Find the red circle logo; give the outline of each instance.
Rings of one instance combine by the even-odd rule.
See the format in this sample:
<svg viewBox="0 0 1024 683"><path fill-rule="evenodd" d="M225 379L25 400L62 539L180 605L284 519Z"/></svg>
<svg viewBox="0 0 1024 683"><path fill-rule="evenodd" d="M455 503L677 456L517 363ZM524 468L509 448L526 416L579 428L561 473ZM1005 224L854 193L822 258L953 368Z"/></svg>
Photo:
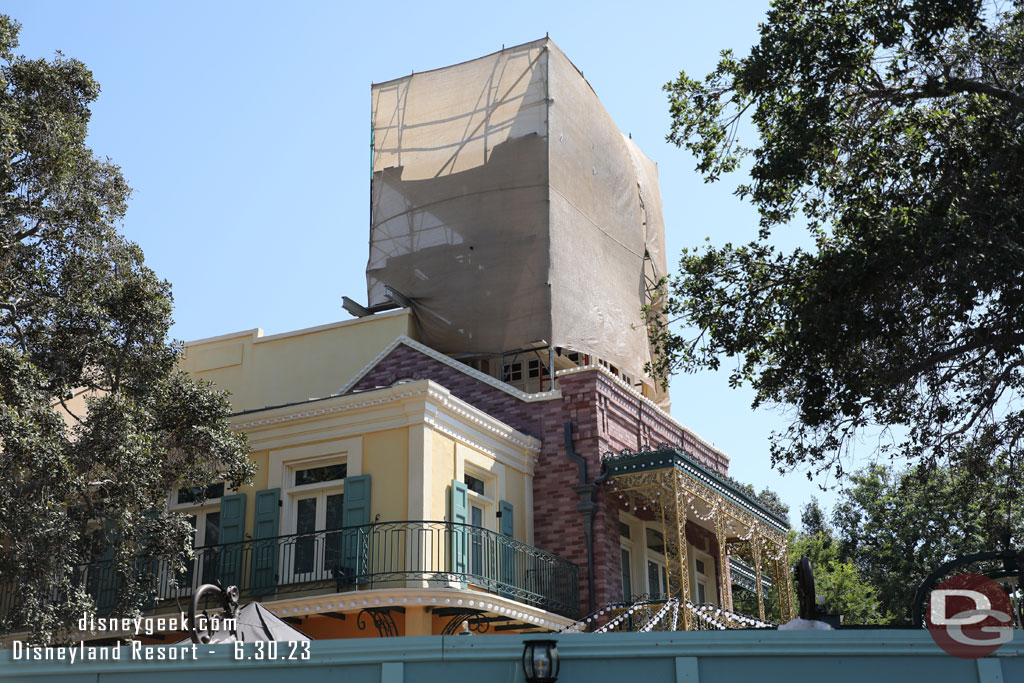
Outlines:
<svg viewBox="0 0 1024 683"><path fill-rule="evenodd" d="M988 656L1013 637L1012 625L1012 606L1009 597L999 584L989 578L975 574L959 574L948 579L931 592L926 620L928 628L935 642L947 653L960 658L971 659Z"/></svg>

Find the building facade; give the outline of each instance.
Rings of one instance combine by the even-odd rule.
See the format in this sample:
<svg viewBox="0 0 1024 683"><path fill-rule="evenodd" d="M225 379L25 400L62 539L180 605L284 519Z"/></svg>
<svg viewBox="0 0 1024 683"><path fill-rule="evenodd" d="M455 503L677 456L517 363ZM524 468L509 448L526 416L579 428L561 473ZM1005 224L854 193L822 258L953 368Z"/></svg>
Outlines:
<svg viewBox="0 0 1024 683"><path fill-rule="evenodd" d="M652 357L645 326L660 310L659 283L666 270L657 168L611 120L580 71L546 38L454 66L373 85L372 203L366 305L345 298L352 320L270 336L252 330L189 342L181 368L231 394L233 427L246 433L258 474L250 485L234 491L215 481L204 489L169 491L168 506L193 520L195 554L181 575L162 565L153 569L154 611L172 611L204 583L231 585L316 639L388 636L581 630L608 623L637 603L677 602L682 614L673 629L708 629L752 623L736 613L735 591L745 591L748 616L760 623L792 617L793 604L787 565L786 525L729 481L729 457L670 417L668 395L644 368ZM100 611L114 607L119 579L101 564L85 570Z"/></svg>

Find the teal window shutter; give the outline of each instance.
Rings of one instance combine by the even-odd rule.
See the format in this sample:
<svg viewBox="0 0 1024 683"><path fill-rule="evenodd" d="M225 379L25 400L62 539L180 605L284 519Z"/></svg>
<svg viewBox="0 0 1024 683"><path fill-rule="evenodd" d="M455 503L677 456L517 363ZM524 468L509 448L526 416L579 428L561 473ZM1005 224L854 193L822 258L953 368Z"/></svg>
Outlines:
<svg viewBox="0 0 1024 683"><path fill-rule="evenodd" d="M512 544L502 542L500 556L500 580L507 585L515 585L516 573L515 562L516 554ZM512 540L514 536L514 506L510 503L501 499L499 503L499 509L501 513L500 522L500 533Z"/></svg>
<svg viewBox="0 0 1024 683"><path fill-rule="evenodd" d="M118 535L113 532L114 523L108 520L104 524L104 538L106 542L106 547L98 563L94 563L87 568L86 587L87 591L95 600L97 611L100 615L106 615L116 605L119 581L113 565L114 553L114 548L119 542Z"/></svg>
<svg viewBox="0 0 1024 683"><path fill-rule="evenodd" d="M453 524L450 544L451 550L451 571L465 578L468 571L468 488L464 482L453 479L451 484L450 501L450 520Z"/></svg>
<svg viewBox="0 0 1024 683"><path fill-rule="evenodd" d="M348 583L366 583L370 563L370 531L369 527L371 508L371 475L361 475L352 477L346 477L344 495L342 506L342 522L345 530L342 536L342 563L341 572L353 577ZM330 537L337 538L337 534Z"/></svg>
<svg viewBox="0 0 1024 683"><path fill-rule="evenodd" d="M220 508L219 537L218 577L224 589L233 585L243 589L241 584L242 572L246 493L222 497Z"/></svg>
<svg viewBox="0 0 1024 683"><path fill-rule="evenodd" d="M512 504L502 499L499 503L499 508L501 512L500 527L500 532L507 536L514 537L514 508Z"/></svg>
<svg viewBox="0 0 1024 683"><path fill-rule="evenodd" d="M280 509L280 487L256 492L254 500L253 553L251 564L251 586L253 595L266 595L276 592L278 569L278 545Z"/></svg>

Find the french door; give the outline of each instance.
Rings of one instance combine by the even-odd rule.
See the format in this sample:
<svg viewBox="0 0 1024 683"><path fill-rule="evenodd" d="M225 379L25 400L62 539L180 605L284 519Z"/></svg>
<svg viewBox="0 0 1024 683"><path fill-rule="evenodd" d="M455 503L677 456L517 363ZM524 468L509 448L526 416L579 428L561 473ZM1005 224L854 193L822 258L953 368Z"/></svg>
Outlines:
<svg viewBox="0 0 1024 683"><path fill-rule="evenodd" d="M353 570L344 567L342 562L343 524L343 507L344 495L341 490L321 490L293 495L293 507L296 535L293 540L291 552L283 554L289 563L288 572L293 583L316 581L338 578Z"/></svg>

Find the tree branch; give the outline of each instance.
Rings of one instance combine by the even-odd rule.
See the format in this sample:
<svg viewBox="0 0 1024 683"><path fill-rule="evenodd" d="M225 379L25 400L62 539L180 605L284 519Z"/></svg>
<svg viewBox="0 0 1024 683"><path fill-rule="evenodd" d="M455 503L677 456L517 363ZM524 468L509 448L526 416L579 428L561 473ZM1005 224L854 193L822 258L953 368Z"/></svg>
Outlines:
<svg viewBox="0 0 1024 683"><path fill-rule="evenodd" d="M934 82L927 82L910 89L893 88L861 89L859 93L870 98L878 98L892 100L910 100L931 99L945 97L959 93L971 93L987 95L1005 102L1018 111L1024 112L1024 97L1008 89L979 81L966 79L948 78L941 84Z"/></svg>

